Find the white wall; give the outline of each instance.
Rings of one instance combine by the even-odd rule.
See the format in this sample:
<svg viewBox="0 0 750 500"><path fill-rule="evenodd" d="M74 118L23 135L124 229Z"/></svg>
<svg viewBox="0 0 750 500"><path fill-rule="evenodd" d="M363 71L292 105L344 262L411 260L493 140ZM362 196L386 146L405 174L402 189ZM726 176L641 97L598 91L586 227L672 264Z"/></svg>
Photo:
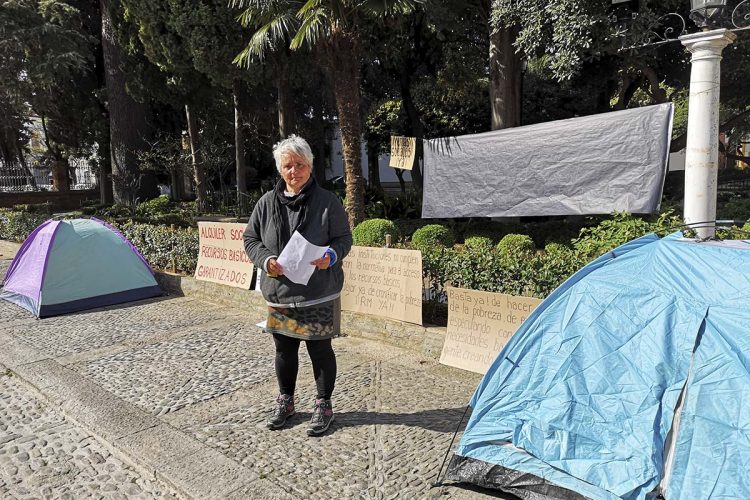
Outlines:
<svg viewBox="0 0 750 500"><path fill-rule="evenodd" d="M334 138L331 146L332 156L331 160L332 172L325 174L330 178L338 176L343 176L343 156L341 150L340 130L337 127L334 133ZM384 154L379 160L381 182L393 182L397 183L398 179L393 168L389 167L389 154ZM365 142L361 140L361 159L364 179L368 179L368 159ZM411 181L411 173L405 170L404 179L407 183Z"/></svg>

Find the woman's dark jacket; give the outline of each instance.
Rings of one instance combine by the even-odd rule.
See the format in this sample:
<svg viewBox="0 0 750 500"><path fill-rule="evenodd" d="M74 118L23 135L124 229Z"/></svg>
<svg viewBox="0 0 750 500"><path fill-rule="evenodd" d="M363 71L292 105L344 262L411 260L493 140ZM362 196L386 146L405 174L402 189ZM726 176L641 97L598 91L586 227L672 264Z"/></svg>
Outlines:
<svg viewBox="0 0 750 500"><path fill-rule="evenodd" d="M315 269L307 285L295 284L284 276L269 278L264 271L261 277L261 291L269 305L282 305L302 307L334 299L340 295L344 279L342 263L352 246L352 237L345 211L336 195L321 188L312 177L297 196L288 199L283 193L285 185L283 180L276 185L275 189L263 195L256 205L244 233L244 245L246 253L255 266L263 269L267 258L278 257L296 228L309 242L319 246L330 246L336 253L337 259L334 265L325 270Z"/></svg>

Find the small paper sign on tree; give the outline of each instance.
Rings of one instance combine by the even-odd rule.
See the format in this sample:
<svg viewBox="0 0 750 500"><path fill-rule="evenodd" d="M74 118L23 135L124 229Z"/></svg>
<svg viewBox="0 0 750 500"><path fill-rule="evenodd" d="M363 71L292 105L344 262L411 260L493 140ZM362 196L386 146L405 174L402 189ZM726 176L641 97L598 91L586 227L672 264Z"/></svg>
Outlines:
<svg viewBox="0 0 750 500"><path fill-rule="evenodd" d="M389 166L395 168L408 170L412 170L416 155L416 137L411 137L391 136L391 149Z"/></svg>

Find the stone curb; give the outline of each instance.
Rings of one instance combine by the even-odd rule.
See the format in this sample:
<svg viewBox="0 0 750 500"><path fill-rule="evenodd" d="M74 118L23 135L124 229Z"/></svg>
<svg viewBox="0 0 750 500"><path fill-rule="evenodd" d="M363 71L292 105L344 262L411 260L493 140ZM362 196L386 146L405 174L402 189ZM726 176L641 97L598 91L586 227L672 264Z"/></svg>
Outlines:
<svg viewBox="0 0 750 500"><path fill-rule="evenodd" d="M161 480L183 497L201 499L249 498L283 499L290 498L286 492L235 461L133 405L118 398L99 386L47 356L10 336L0 333L0 364L32 388L42 398L61 411L70 420L95 436L117 456L133 466L145 476Z"/></svg>
<svg viewBox="0 0 750 500"><path fill-rule="evenodd" d="M442 327L424 326L382 318L370 315L342 311L342 332L348 336L357 337L380 342L410 350L430 358L439 359L446 334L446 328ZM157 281L164 291L172 295L194 297L205 301L240 309L254 308L265 310L266 304L260 293L210 282L197 280L192 277L158 271L156 275Z"/></svg>

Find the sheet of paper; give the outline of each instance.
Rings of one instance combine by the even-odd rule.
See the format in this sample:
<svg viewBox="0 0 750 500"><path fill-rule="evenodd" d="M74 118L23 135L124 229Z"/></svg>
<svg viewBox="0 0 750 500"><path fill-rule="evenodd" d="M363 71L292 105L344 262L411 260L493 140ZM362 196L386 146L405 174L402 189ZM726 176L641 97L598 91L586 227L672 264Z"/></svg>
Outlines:
<svg viewBox="0 0 750 500"><path fill-rule="evenodd" d="M276 261L284 268L284 275L291 281L295 283L306 285L314 271L316 267L309 263L324 256L328 246L318 246L314 245L308 241L296 230Z"/></svg>

